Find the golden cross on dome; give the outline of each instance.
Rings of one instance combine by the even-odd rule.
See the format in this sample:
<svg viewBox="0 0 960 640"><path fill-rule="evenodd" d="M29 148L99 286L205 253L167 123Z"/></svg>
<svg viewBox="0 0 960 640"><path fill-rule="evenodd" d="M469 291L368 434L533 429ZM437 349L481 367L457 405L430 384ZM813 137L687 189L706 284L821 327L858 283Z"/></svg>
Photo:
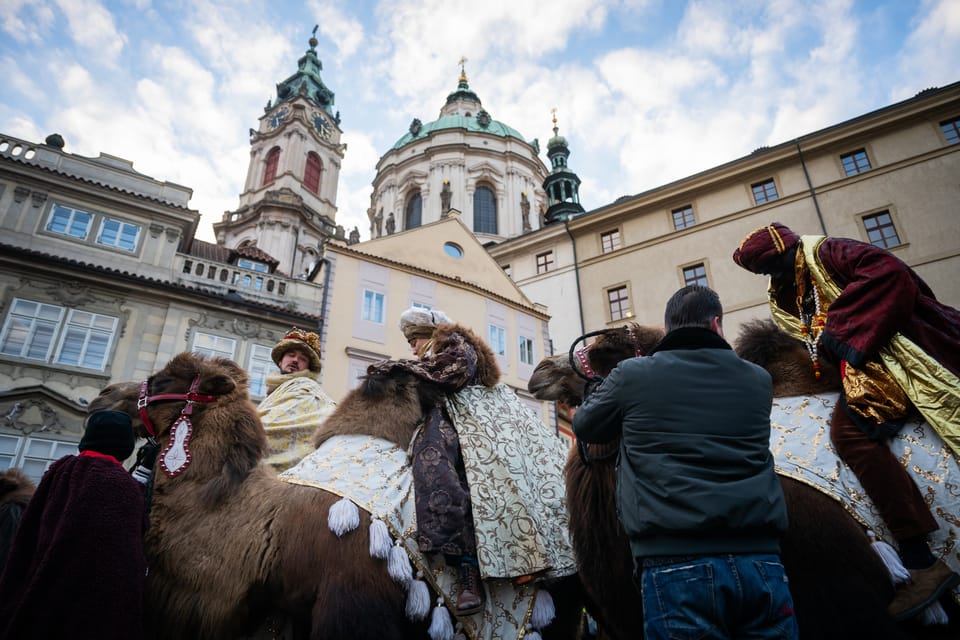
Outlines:
<svg viewBox="0 0 960 640"><path fill-rule="evenodd" d="M467 80L465 72L465 63L469 60L465 56L461 56L458 63L461 67L460 81L465 82Z"/></svg>

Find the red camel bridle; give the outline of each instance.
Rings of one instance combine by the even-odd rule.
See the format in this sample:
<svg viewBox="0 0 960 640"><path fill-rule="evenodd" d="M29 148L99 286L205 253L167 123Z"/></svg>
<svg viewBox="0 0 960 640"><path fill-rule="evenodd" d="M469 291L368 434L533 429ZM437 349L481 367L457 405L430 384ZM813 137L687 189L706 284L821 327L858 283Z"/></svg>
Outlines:
<svg viewBox="0 0 960 640"><path fill-rule="evenodd" d="M147 414L147 408L152 403L160 401L186 401L185 405L181 412L180 417L191 416L194 402L207 403L216 401L218 396L198 393L200 381L200 374L197 374L187 392L183 394L171 393L160 394L148 396L149 378L141 383L137 405L138 411L145 428L151 437L156 437L156 431Z"/></svg>

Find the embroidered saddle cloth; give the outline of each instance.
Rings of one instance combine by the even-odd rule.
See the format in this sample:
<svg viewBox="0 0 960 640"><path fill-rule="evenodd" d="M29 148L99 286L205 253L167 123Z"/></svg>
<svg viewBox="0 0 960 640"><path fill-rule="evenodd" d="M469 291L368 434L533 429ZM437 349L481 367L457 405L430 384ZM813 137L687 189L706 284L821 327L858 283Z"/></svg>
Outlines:
<svg viewBox="0 0 960 640"><path fill-rule="evenodd" d="M433 562L420 553L415 536L416 526L412 477L405 450L388 441L364 435L333 436L298 464L280 475L280 479L292 483L319 488L346 498L386 523L395 542L403 546L419 578L427 582L433 594L440 594L448 610L454 616L458 587L458 576L455 570L446 567L441 557ZM480 614L453 619L462 625L462 631L472 640L518 639L523 637L533 609L534 598L538 588L533 582L516 587L511 580L489 580L484 580L487 590L485 608ZM343 535L367 535L366 531L356 530ZM384 560L384 574L388 570Z"/></svg>
<svg viewBox="0 0 960 640"><path fill-rule="evenodd" d="M893 544L892 536L852 470L841 461L831 443L829 433L831 414L838 398L837 393L774 399L771 417L771 448L778 473L810 485L838 500L859 522L873 531L877 537ZM892 451L907 470L924 496L940 528L928 536L932 552L943 559L954 571L960 571L960 489L960 461L930 425L920 420L910 420L889 443Z"/></svg>

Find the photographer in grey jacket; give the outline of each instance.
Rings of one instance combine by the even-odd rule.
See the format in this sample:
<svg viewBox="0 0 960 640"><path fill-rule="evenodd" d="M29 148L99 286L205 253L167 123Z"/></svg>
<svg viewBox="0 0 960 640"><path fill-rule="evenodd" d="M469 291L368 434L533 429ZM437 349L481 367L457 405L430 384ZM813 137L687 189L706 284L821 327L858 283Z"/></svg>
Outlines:
<svg viewBox="0 0 960 640"><path fill-rule="evenodd" d="M667 303L665 317L666 336L648 355L622 361L578 410L572 424L577 437L587 442L607 442L621 436L617 476L617 505L621 523L629 536L644 607L644 636L651 640L700 631L712 638L797 638L797 624L785 573L779 557L779 536L787 527L786 507L769 448L772 396L771 379L766 370L738 358L722 335L722 308L718 295L708 287L688 286L676 292Z"/></svg>

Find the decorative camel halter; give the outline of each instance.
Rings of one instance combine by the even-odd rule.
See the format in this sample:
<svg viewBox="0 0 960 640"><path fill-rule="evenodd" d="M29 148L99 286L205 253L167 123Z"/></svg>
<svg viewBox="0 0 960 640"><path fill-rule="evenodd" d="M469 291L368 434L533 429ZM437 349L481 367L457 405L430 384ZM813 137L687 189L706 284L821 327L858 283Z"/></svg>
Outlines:
<svg viewBox="0 0 960 640"><path fill-rule="evenodd" d="M141 383L137 406L143 424L152 439L156 437L156 430L149 418L147 408L152 403L160 401L186 401L170 432L170 440L160 455L160 465L167 476L172 478L183 472L189 465L192 458L188 443L192 435L192 424L190 420L195 402L207 403L216 401L217 396L198 393L200 374L198 373L193 380L189 389L185 394L172 393L149 395L149 379Z"/></svg>

